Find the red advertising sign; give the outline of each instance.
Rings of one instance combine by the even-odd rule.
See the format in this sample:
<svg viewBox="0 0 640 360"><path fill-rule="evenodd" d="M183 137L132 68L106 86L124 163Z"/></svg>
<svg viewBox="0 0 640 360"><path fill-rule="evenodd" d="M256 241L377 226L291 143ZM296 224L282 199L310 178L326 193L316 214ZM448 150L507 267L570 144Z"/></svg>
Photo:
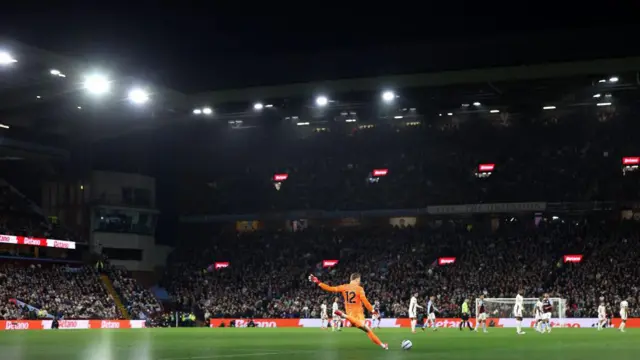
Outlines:
<svg viewBox="0 0 640 360"><path fill-rule="evenodd" d="M33 246L44 247L61 248L66 249L76 249L76 243L72 241L68 241L52 239L19 236L7 235L0 235L0 243L7 243L12 244Z"/></svg>
<svg viewBox="0 0 640 360"><path fill-rule="evenodd" d="M456 257L441 257L439 258L438 259L438 265L447 265L454 264L456 259Z"/></svg>
<svg viewBox="0 0 640 360"><path fill-rule="evenodd" d="M640 157L623 157L622 161L623 163L623 165L639 165L640 163Z"/></svg>
<svg viewBox="0 0 640 360"><path fill-rule="evenodd" d="M582 261L583 255L565 255L564 258L564 263L578 263Z"/></svg>
<svg viewBox="0 0 640 360"><path fill-rule="evenodd" d="M339 261L337 260L323 260L322 264L324 268L329 268L337 265Z"/></svg>
<svg viewBox="0 0 640 360"><path fill-rule="evenodd" d="M479 172L491 172L494 170L495 166L495 164L480 164L478 167Z"/></svg>
<svg viewBox="0 0 640 360"><path fill-rule="evenodd" d="M284 181L288 179L288 174L284 173L285 174L276 174L273 176L273 180L279 182Z"/></svg>
<svg viewBox="0 0 640 360"><path fill-rule="evenodd" d="M388 169L374 169L372 173L374 177L386 176L388 173Z"/></svg>
<svg viewBox="0 0 640 360"><path fill-rule="evenodd" d="M215 262L214 265L214 269L217 270L229 267L230 263L228 262Z"/></svg>

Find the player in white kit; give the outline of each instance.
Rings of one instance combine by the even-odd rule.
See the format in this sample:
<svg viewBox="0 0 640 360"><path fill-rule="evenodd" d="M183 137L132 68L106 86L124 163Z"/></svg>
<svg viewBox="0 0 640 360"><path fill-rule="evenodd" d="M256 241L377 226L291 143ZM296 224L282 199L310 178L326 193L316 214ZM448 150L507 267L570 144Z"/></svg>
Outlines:
<svg viewBox="0 0 640 360"><path fill-rule="evenodd" d="M416 329L417 319L417 310L418 308L422 309L423 307L419 305L418 304L417 298L419 293L415 293L410 299L409 310L408 314L411 322L411 329L412 333L416 333L415 327Z"/></svg>
<svg viewBox="0 0 640 360"><path fill-rule="evenodd" d="M597 327L598 331L602 330L604 327L607 321L607 312L606 307L604 303L605 302L601 300L599 305L597 309L598 319L598 325Z"/></svg>
<svg viewBox="0 0 640 360"><path fill-rule="evenodd" d="M543 308L542 297L539 297L537 301L534 308L535 318L535 328L537 332L542 333L543 333L544 329L543 324L544 326L543 319Z"/></svg>
<svg viewBox="0 0 640 360"><path fill-rule="evenodd" d="M374 312L372 315L372 327L375 328L379 329L380 327L381 318L380 311L380 304L378 300L376 300L373 306Z"/></svg>
<svg viewBox="0 0 640 360"><path fill-rule="evenodd" d="M320 315L321 319L321 329L327 329L328 327L329 317L328 317L326 301L321 304L321 311Z"/></svg>
<svg viewBox="0 0 640 360"><path fill-rule="evenodd" d="M619 328L620 332L625 332L626 322L628 318L628 302L625 300L620 303L620 312L621 322Z"/></svg>
<svg viewBox="0 0 640 360"><path fill-rule="evenodd" d="M524 292L523 290L519 290L517 295L516 295L514 308L513 312L516 319L517 335L522 335L526 333L522 331L522 324L524 303L524 299L522 295L520 295Z"/></svg>
<svg viewBox="0 0 640 360"><path fill-rule="evenodd" d="M332 322L332 331L341 331L342 322L342 318L339 316L335 316L337 310L338 312L339 308L338 302L339 300L337 296L334 300L332 307L332 313L333 317Z"/></svg>

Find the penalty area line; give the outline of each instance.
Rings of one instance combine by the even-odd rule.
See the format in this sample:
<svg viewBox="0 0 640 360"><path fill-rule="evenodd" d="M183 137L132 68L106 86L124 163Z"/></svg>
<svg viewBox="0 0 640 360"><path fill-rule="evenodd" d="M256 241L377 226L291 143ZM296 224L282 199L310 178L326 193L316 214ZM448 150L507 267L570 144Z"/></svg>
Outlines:
<svg viewBox="0 0 640 360"><path fill-rule="evenodd" d="M253 357L259 356L282 355L286 355L306 353L310 351L293 351L291 352L259 352L251 353L229 354L212 355L202 356L183 357L175 358L162 358L158 360L190 360L207 359L230 358Z"/></svg>

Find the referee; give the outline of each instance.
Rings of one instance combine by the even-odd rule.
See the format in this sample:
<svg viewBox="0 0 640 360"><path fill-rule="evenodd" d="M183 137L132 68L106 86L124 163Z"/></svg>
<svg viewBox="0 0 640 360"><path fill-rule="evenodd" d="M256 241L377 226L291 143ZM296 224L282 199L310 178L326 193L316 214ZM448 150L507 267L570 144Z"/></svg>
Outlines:
<svg viewBox="0 0 640 360"><path fill-rule="evenodd" d="M471 324L469 320L471 314L469 308L469 300L465 299L462 305L461 309L461 321L459 326L459 330L462 331L464 324L466 323L470 331L472 331L473 330Z"/></svg>

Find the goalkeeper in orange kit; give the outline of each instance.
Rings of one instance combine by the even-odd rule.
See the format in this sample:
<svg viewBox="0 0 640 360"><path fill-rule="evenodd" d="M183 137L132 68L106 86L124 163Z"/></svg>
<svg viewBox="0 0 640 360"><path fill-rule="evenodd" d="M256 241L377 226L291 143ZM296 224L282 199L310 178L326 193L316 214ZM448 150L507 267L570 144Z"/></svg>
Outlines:
<svg viewBox="0 0 640 360"><path fill-rule="evenodd" d="M361 277L359 273L355 273L350 276L350 283L334 287L328 285L323 283L314 275L309 275L309 280L314 283L319 285L323 290L336 293L342 293L344 299L346 314L338 310L335 311L335 315L339 316L347 320L354 326L367 333L371 341L388 351L388 344L382 342L365 323L365 318L363 306L367 308L372 314L376 312L366 297L364 290L360 285Z"/></svg>

